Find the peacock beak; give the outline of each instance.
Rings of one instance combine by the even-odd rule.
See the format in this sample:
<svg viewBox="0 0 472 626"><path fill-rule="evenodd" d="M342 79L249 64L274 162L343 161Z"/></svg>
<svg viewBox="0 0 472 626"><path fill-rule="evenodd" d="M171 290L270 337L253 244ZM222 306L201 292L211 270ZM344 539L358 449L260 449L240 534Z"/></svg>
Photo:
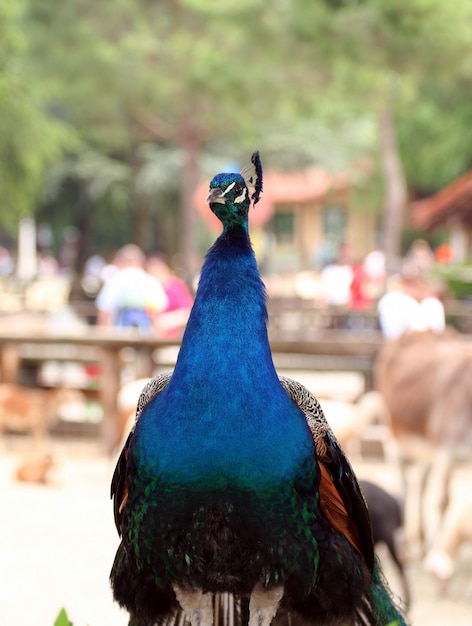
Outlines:
<svg viewBox="0 0 472 626"><path fill-rule="evenodd" d="M224 193L222 189L218 187L214 187L210 192L206 199L206 203L210 204L214 203L218 203L225 204L225 198Z"/></svg>

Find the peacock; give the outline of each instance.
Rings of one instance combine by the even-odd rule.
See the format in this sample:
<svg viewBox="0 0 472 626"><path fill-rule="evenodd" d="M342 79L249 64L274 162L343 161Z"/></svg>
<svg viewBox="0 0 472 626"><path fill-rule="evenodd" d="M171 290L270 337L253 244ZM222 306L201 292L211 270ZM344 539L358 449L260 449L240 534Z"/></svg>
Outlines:
<svg viewBox="0 0 472 626"><path fill-rule="evenodd" d="M367 508L353 471L328 424L316 398L299 383L276 374L267 333L266 295L251 245L248 228L249 209L259 201L262 190L262 164L257 151L241 173L220 173L212 179L207 202L222 224L222 232L205 257L195 300L182 340L174 372L157 376L144 388L137 406L135 423L118 460L112 480L115 522L121 538L110 576L115 600L130 613L130 626L178 625L205 626L286 624L400 626L406 623L397 609L374 556L371 527Z"/></svg>

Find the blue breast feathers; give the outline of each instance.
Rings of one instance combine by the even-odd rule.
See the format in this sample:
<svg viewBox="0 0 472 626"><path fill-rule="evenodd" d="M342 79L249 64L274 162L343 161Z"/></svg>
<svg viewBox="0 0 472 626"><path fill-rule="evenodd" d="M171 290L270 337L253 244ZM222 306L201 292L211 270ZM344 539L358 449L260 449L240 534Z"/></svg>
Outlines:
<svg viewBox="0 0 472 626"><path fill-rule="evenodd" d="M313 442L305 417L281 387L273 363L267 335L264 287L246 234L237 232L222 235L207 255L197 295L173 376L167 388L150 402L141 416L136 431L134 446L138 452L135 456L142 470L167 482L210 482L223 486L228 483L245 487L260 487L261 483L274 485L293 480L303 470L308 459L313 459Z"/></svg>

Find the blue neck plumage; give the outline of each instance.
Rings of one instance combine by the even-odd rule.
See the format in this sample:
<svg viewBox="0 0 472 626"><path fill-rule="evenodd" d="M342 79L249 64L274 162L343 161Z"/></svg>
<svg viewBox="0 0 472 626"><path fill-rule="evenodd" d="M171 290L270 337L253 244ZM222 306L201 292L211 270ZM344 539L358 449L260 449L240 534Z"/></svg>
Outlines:
<svg viewBox="0 0 472 626"><path fill-rule="evenodd" d="M213 375L223 374L225 364L235 359L241 359L255 365L255 361L264 361L273 365L267 334L267 314L265 289L259 274L246 227L242 225L225 229L206 256L195 301L183 339L175 374L178 376L181 367L186 369L192 361L198 362L200 371L204 362L204 366L217 368Z"/></svg>

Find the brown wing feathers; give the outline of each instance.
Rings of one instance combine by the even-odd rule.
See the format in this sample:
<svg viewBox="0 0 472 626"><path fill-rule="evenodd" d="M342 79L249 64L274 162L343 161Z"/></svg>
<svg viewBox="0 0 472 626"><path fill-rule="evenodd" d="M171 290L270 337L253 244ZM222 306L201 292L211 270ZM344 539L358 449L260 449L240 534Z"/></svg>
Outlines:
<svg viewBox="0 0 472 626"><path fill-rule="evenodd" d="M328 470L321 461L319 465L321 472L321 477L319 486L320 506L324 514L335 530L344 535L354 548L358 550L361 554L363 553L362 546L358 531L352 516L348 514L344 503L330 475Z"/></svg>

